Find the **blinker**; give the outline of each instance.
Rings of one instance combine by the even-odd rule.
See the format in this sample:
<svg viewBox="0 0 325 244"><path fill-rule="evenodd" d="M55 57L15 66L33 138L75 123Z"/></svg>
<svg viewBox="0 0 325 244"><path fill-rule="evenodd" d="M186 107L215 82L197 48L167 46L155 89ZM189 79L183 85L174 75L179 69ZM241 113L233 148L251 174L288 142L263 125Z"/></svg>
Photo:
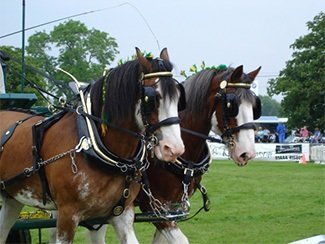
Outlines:
<svg viewBox="0 0 325 244"><path fill-rule="evenodd" d="M255 97L256 101L255 99L255 105L253 109L253 119L256 120L261 117L261 101L259 97L257 96Z"/></svg>
<svg viewBox="0 0 325 244"><path fill-rule="evenodd" d="M177 86L178 90L180 91L180 95L178 105L178 111L181 111L185 109L186 107L186 98L185 91L184 87L182 83L178 83Z"/></svg>
<svg viewBox="0 0 325 244"><path fill-rule="evenodd" d="M226 116L229 117L236 117L238 115L239 109L239 104L237 95L236 95L233 93L228 93L230 94L226 94L226 101L225 108Z"/></svg>
<svg viewBox="0 0 325 244"><path fill-rule="evenodd" d="M156 104L156 91L154 87L143 86L143 96L142 100L143 104L143 111L145 116L149 116L155 109L157 105Z"/></svg>

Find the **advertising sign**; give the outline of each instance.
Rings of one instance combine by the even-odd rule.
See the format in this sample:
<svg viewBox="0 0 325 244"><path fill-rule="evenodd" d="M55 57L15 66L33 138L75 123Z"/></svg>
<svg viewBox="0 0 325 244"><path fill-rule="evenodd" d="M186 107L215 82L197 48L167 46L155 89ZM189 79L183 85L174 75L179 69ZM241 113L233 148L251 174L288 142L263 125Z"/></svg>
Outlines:
<svg viewBox="0 0 325 244"><path fill-rule="evenodd" d="M255 160L281 161L299 161L303 154L309 162L309 143L280 144L268 143L256 143L255 145L256 155ZM225 145L217 143L209 143L210 151L213 159L228 159L229 157L228 151L225 146Z"/></svg>

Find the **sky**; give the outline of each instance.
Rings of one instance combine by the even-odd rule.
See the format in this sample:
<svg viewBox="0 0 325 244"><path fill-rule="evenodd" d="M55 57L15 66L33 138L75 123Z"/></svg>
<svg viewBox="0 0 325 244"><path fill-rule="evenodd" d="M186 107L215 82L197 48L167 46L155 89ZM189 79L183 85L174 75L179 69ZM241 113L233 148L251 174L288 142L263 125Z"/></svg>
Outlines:
<svg viewBox="0 0 325 244"><path fill-rule="evenodd" d="M90 1L80 0L25 0L25 27L27 28L58 19L81 13L98 10L92 13L73 18L86 24L88 28L93 28L106 32L117 40L119 53L111 66L116 66L118 59L125 59L135 54L135 47L139 47L143 51L151 52L157 57L163 48L167 47L170 59L174 65L175 78L182 82L184 78L178 74L184 69L189 75L189 67L195 63L198 67L203 60L207 66L224 64L236 67L243 64L245 73L252 71L262 65L261 71L257 77L258 90L255 91L262 95L266 95L267 81L277 76L281 70L285 68L286 62L292 58L293 49L289 47L298 38L309 33L306 23L312 20L316 15L325 10L325 0L228 0L224 1L210 0L191 1L187 0L168 0L160 1L148 0L120 1L94 0ZM0 0L1 18L0 37L22 29L22 0ZM6 45L21 47L22 34L18 34L0 39L0 45ZM26 31L26 43L29 36L38 31L44 31L48 33L62 21ZM282 96L272 97L280 102Z"/></svg>

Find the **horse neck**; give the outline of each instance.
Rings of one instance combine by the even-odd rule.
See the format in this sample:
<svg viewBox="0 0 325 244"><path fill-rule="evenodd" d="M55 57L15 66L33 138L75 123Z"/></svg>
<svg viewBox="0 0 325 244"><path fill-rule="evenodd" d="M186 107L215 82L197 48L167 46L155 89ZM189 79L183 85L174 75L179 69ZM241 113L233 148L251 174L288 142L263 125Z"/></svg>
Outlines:
<svg viewBox="0 0 325 244"><path fill-rule="evenodd" d="M135 153L138 146L139 140L130 134L114 128L108 128L108 130L104 137L102 135L102 140L107 149L109 150L116 155L120 157L127 158L131 158ZM117 125L121 128L124 128L131 131L135 132L138 131L138 130L135 125L131 126L126 123L121 123L123 124Z"/></svg>
<svg viewBox="0 0 325 244"><path fill-rule="evenodd" d="M182 132L182 136L184 143L186 149L184 154L183 155L184 159L193 161L194 162L198 161L204 151L206 141L198 136L192 135L186 132ZM211 129L211 122L208 116L204 116L204 115L199 118L196 118L192 116L187 116L182 114L180 115L181 119L181 127L184 128L206 135L208 135Z"/></svg>

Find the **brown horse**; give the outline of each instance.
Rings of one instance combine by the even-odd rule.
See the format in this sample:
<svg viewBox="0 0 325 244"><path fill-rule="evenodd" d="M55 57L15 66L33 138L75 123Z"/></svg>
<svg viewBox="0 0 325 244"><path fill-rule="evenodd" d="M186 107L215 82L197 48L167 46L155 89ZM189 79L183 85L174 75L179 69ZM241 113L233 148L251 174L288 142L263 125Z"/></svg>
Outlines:
<svg viewBox="0 0 325 244"><path fill-rule="evenodd" d="M230 157L240 166L246 165L249 160L255 157L254 140L254 127L251 122L259 117L261 112L260 101L249 88L251 84L259 72L260 68L247 74L243 73L243 67L240 66L235 69L232 68L204 70L194 75L185 81L185 86L187 101L187 106L185 110L180 113L181 123L181 127L207 136L211 129L223 138L228 147ZM209 166L209 154L205 140L197 136L183 131L182 136L186 148L185 152L178 161L181 165L177 164L164 166L162 161L155 159L151 164L148 170L148 174L152 193L163 203L181 203L181 206L186 206L186 202L200 185L201 178ZM189 243L186 237L177 226L176 222L166 222L154 223L157 229L152 243ZM143 212L152 211L148 203L148 198L140 191L139 200L140 207ZM168 179L164 182L159 182L157 175L160 175L159 179Z"/></svg>
<svg viewBox="0 0 325 244"><path fill-rule="evenodd" d="M192 76L185 81L186 109L180 112L182 135L186 150L184 154L178 159L176 164L168 164L156 158L149 159L151 163L147 172L152 194L163 204L165 209L175 211L174 206L180 206L187 212L188 201L198 187L202 191L200 183L202 175L207 171L211 160L208 147L205 140L211 129L223 138L228 147L230 157L240 166L246 165L249 160L255 157L254 140L254 131L255 125L251 122L261 116L261 106L259 98L249 89L252 83L259 72L261 67L247 74L243 73L243 67L227 68L204 70ZM187 238L178 227L176 222L164 221L154 223L157 229L152 243L188 244ZM142 190L138 197L137 202L143 212L153 212L147 195ZM91 232L92 243L104 242L104 228L98 232Z"/></svg>
<svg viewBox="0 0 325 244"><path fill-rule="evenodd" d="M62 243L72 243L79 222L92 218L106 216L117 229L122 225L126 230L120 242L127 243L137 243L133 228L133 202L140 189L141 176L148 166L145 159L146 149L144 138L150 137L149 143L157 158L166 161L173 161L184 152L184 146L181 139L177 107L179 95L176 82L172 77L172 68L166 48L161 51L160 58L150 59L144 57L137 48L137 59L126 63L111 70L106 75L84 91L80 91L81 104L76 110L70 107L49 118L29 114L21 112L0 111L0 134L1 138L0 167L0 181L2 201L0 216L0 243L5 243L7 235L24 205L28 205L44 209L58 210L56 241Z"/></svg>

